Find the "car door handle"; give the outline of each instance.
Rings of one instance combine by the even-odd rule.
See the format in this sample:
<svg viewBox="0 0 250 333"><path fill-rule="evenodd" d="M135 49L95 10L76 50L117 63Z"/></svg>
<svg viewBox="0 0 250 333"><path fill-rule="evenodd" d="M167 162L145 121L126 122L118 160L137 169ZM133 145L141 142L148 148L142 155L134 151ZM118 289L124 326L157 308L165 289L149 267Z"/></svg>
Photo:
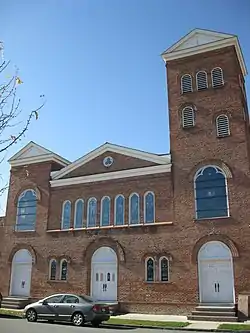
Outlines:
<svg viewBox="0 0 250 333"><path fill-rule="evenodd" d="M75 308L75 306L73 305L69 306L72 308Z"/></svg>
<svg viewBox="0 0 250 333"><path fill-rule="evenodd" d="M58 308L58 305L55 305L52 307L57 308Z"/></svg>

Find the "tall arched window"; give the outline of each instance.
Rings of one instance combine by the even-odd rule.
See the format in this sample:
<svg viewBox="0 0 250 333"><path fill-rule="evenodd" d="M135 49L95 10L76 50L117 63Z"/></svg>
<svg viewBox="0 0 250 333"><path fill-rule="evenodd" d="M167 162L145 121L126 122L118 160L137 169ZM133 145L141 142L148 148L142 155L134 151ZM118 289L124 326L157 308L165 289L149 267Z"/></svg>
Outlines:
<svg viewBox="0 0 250 333"><path fill-rule="evenodd" d="M186 74L181 77L181 90L182 94L189 92L192 92L193 91L192 82L192 76L190 74Z"/></svg>
<svg viewBox="0 0 250 333"><path fill-rule="evenodd" d="M66 259L62 259L60 263L60 280L66 281L67 280L68 270L68 264Z"/></svg>
<svg viewBox="0 0 250 333"><path fill-rule="evenodd" d="M102 198L101 203L101 226L109 226L110 224L110 198L106 196Z"/></svg>
<svg viewBox="0 0 250 333"><path fill-rule="evenodd" d="M123 225L124 223L124 218L125 204L125 200L124 196L120 194L115 199L115 205L114 203L115 210L114 214L115 220L115 225Z"/></svg>
<svg viewBox="0 0 250 333"><path fill-rule="evenodd" d="M34 231L35 229L36 224L37 206L37 196L35 191L31 189L28 189L21 193L21 194L18 199L17 208L16 227L16 231Z"/></svg>
<svg viewBox="0 0 250 333"><path fill-rule="evenodd" d="M78 199L75 203L75 209L74 224L74 228L82 228L83 226L83 222L84 206L84 201L82 199Z"/></svg>
<svg viewBox="0 0 250 333"><path fill-rule="evenodd" d="M223 72L221 68L219 67L215 67L217 68L212 69L211 74L212 81L212 85L214 88L219 87L224 85Z"/></svg>
<svg viewBox="0 0 250 333"><path fill-rule="evenodd" d="M205 166L199 170L196 174L194 181L195 190L196 208L196 219L209 218L224 217L229 216L227 185L226 178L224 172L219 168L215 166Z"/></svg>
<svg viewBox="0 0 250 333"><path fill-rule="evenodd" d="M129 224L139 224L140 222L140 204L139 195L136 193L132 193L134 194L130 195L129 202Z"/></svg>
<svg viewBox="0 0 250 333"><path fill-rule="evenodd" d="M57 261L55 259L51 259L49 265L49 280L56 280L57 268Z"/></svg>
<svg viewBox="0 0 250 333"><path fill-rule="evenodd" d="M62 208L62 216L61 229L70 229L71 217L71 202L68 200L64 202Z"/></svg>
<svg viewBox="0 0 250 333"><path fill-rule="evenodd" d="M153 282L155 279L155 264L154 259L150 257L151 258L147 258L145 264L145 276L146 274L145 278L147 282Z"/></svg>
<svg viewBox="0 0 250 333"><path fill-rule="evenodd" d="M159 267L160 271L160 281L164 282L168 282L169 280L169 262L168 258L164 257L161 257L159 263L160 263Z"/></svg>
<svg viewBox="0 0 250 333"><path fill-rule="evenodd" d="M146 192L144 195L144 222L147 223L154 223L155 221L155 197L153 192Z"/></svg>
<svg viewBox="0 0 250 333"><path fill-rule="evenodd" d="M186 106L182 111L182 126L183 128L187 128L194 127L195 125L195 114L194 110L192 106Z"/></svg>
<svg viewBox="0 0 250 333"><path fill-rule="evenodd" d="M202 90L207 89L208 87L207 75L206 71L199 71L196 75L196 83L198 92L200 90Z"/></svg>
<svg viewBox="0 0 250 333"><path fill-rule="evenodd" d="M97 218L97 199L93 197L88 200L87 221L87 227L94 227L96 226Z"/></svg>
<svg viewBox="0 0 250 333"><path fill-rule="evenodd" d="M220 114L216 119L216 125L217 137L225 137L230 135L230 131L229 120L228 116L224 114Z"/></svg>

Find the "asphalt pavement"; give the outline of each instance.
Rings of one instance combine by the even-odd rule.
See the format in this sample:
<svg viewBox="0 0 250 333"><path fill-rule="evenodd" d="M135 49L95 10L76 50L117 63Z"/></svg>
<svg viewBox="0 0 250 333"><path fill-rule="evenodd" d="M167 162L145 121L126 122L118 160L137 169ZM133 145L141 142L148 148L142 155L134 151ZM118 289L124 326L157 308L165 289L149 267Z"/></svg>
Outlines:
<svg viewBox="0 0 250 333"><path fill-rule="evenodd" d="M127 333L125 332L132 333L163 333L161 332L168 333L183 333L183 331L176 330L172 330L150 329L136 328L138 329L128 328L115 328L111 327L99 328L95 328L88 326L79 327L75 327L69 324L51 324L46 322L42 322L30 323L23 319L10 319L0 318L0 333L45 333L43 332L50 333L81 333L79 332L86 333Z"/></svg>

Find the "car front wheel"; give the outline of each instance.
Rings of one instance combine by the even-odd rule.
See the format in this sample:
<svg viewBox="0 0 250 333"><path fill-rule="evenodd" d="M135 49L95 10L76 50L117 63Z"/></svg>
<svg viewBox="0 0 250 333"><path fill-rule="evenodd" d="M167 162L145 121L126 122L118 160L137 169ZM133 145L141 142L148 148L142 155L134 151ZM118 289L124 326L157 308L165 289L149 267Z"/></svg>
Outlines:
<svg viewBox="0 0 250 333"><path fill-rule="evenodd" d="M84 316L80 313L79 312L74 314L73 314L72 318L72 322L74 326L83 326L84 322Z"/></svg>
<svg viewBox="0 0 250 333"><path fill-rule="evenodd" d="M26 313L26 317L29 322L36 322L37 320L37 314L35 310L33 309L28 309Z"/></svg>

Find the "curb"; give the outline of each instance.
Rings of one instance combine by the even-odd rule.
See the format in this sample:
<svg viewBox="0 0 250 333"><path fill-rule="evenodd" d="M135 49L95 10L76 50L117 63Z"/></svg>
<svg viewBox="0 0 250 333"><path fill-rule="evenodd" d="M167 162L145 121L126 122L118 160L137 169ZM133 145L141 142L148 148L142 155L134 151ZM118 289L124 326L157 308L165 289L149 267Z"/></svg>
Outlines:
<svg viewBox="0 0 250 333"><path fill-rule="evenodd" d="M14 315L8 314L1 314L0 312L0 320L1 318L10 319L24 319L22 317Z"/></svg>

